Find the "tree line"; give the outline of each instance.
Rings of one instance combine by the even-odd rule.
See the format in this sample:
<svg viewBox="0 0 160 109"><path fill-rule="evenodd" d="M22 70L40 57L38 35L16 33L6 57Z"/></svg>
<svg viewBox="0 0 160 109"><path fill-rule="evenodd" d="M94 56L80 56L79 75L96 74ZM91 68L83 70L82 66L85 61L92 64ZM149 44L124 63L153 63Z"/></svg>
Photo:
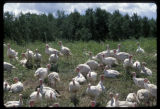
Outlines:
<svg viewBox="0 0 160 109"><path fill-rule="evenodd" d="M87 40L103 41L107 39L116 40L122 40L134 37L134 38L145 37L156 37L157 28L155 19L148 19L147 17L143 17L143 18L139 16L135 13L131 16L127 14L123 15L117 10L112 13L108 12L107 11L100 8L96 8L94 11L92 8L88 8L85 12L85 13L86 14L82 15L77 11L75 9L75 11L69 14L65 14L65 11L62 11L58 10L55 17L52 13L47 14L49 15L43 14L37 15L39 14L25 13L27 14L20 13L19 16L15 16L14 14L9 12L4 12L3 14L4 26L4 34L5 40L13 40L17 42L18 43L22 43L23 41L28 42L26 41L32 42L38 40L45 42L46 41L52 41L61 39L72 40L70 41L78 40L89 41Z"/></svg>

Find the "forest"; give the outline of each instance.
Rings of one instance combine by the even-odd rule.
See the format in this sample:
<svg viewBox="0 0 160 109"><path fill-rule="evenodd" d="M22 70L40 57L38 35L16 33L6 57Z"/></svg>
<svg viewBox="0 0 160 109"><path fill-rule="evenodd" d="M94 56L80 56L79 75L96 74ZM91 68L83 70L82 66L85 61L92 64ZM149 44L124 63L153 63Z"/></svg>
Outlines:
<svg viewBox="0 0 160 109"><path fill-rule="evenodd" d="M123 15L118 11L120 10L116 10L112 13L108 12L107 11L100 8L96 8L95 10L91 8L89 8L85 11L85 15L81 15L78 11L74 10L74 12L67 14L63 11L58 10L55 17L52 13L48 13L48 15L44 14L38 14L28 13L30 12L23 14L22 12L17 16L14 15L14 13L6 12L3 13L4 27L4 39L7 40L13 40L18 44L26 43L27 42L42 41L42 42L59 40L62 39L73 41L80 41L78 40L86 41L93 40L99 42L99 41L112 40L116 40L116 41L133 38L137 39L140 37L156 37L157 28L156 25L156 20L152 18L153 19L150 19L146 17L142 17L138 15L135 13L131 16L127 14Z"/></svg>

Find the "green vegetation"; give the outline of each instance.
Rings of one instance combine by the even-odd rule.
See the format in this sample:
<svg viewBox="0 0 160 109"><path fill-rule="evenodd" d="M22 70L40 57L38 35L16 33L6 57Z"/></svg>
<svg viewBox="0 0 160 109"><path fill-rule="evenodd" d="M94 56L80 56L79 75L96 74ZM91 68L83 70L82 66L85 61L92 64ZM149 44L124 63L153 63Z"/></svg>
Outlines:
<svg viewBox="0 0 160 109"><path fill-rule="evenodd" d="M70 99L70 94L68 90L69 83L72 79L72 78L76 76L75 69L77 65L85 62L90 58L84 54L84 51L92 51L94 55L106 49L106 44L110 44L110 49L114 49L117 48L117 44L121 42L121 51L127 52L131 54L133 54L133 61L138 60L141 62L145 61L147 63L147 67L151 69L154 75L146 77L154 84L157 84L157 57L154 57L154 54L157 53L157 39L155 38L140 38L139 40L133 39L129 39L121 41L116 41L106 40L103 42L99 42L91 41L87 42L79 41L72 41L62 40L64 46L66 46L70 48L73 55L68 61L65 57L60 57L58 63L59 74L61 81L58 86L58 89L61 94L61 97L55 102L59 102L60 106L65 107L72 107L74 106ZM140 88L137 87L134 83L130 75L126 74L122 65L122 63L119 64L121 65L111 68L117 70L123 74L119 77L115 79L105 78L104 83L105 86L107 90L107 92L103 94L98 98L96 102L102 107L106 106L106 103L110 100L109 96L109 92L112 91L115 93L119 93L120 95L119 99L121 100L125 100L128 93L137 92ZM13 77L18 76L19 80L23 82L24 86L24 90L25 91L21 92L23 95L23 102L25 107L29 106L29 95L34 91L36 86L38 86L38 79L33 76L36 70L37 69L28 69L23 67L19 63L15 61L11 63L16 66L18 69L13 70L11 74L7 72L4 72L4 80L7 80L11 85L13 82ZM27 43L23 43L23 45L17 45L15 41L14 41L9 40L4 43L10 43L12 48L19 52L18 56L20 61L21 57L21 53L26 51L27 47L33 51L37 48L38 48L43 57L41 66L44 67L48 64L48 57L45 53L45 43L38 41ZM90 98L89 97L85 95L85 93L88 83L83 84L85 85L81 85L81 89L78 93L79 105L77 106L81 107L85 107L89 106L90 102ZM18 94L20 93L15 94L8 92L4 92L4 96L3 97L4 103L5 103L10 100L18 100ZM140 46L145 50L145 54L141 55L136 54L135 52L137 48L136 42L138 41L140 42ZM56 41L49 42L50 46L59 50L60 50L60 46L57 43L57 39ZM100 79L100 75L104 73L101 69L97 71L98 75L98 80L92 85L96 85L99 81ZM9 60L7 56L7 48L4 48L4 61L9 62ZM36 104L36 106L47 106L46 100L40 104ZM147 76L140 75L136 75L139 77L145 77ZM48 87L48 83L46 80L45 83ZM49 105L53 104L53 102L49 102ZM141 104L140 104L140 106L145 106ZM155 102L154 105L156 105Z"/></svg>
<svg viewBox="0 0 160 109"><path fill-rule="evenodd" d="M147 37L156 37L157 28L156 27L156 20L154 19L148 19L147 17L143 17L143 18L139 16L135 13L131 16L127 15L123 15L117 10L112 13L108 12L105 10L98 8L94 10L90 8L86 10L84 15L82 15L78 12L76 10L73 12L69 14L65 14L65 12L63 11L57 11L57 16L53 16L50 12L48 15L44 14L40 14L40 15L28 13L24 14L22 12L17 18L14 14L7 12L3 13L4 25L4 32L5 40L8 39L16 41L18 44L22 44L25 42L33 42L37 40L45 42L48 41L54 41L58 39L59 40L63 39L73 41L83 40L84 41L93 40L97 41L114 40L122 40L130 38L134 38L138 39L140 36Z"/></svg>

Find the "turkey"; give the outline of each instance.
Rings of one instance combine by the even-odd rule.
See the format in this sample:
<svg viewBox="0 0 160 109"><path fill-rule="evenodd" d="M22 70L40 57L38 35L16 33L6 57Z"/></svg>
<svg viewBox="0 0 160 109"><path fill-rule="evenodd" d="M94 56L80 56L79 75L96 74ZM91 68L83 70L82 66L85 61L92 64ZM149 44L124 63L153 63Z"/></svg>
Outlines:
<svg viewBox="0 0 160 109"><path fill-rule="evenodd" d="M3 62L3 65L4 71L7 71L11 73L12 69L16 69L16 67L11 64L7 62Z"/></svg>
<svg viewBox="0 0 160 109"><path fill-rule="evenodd" d="M145 53L145 52L140 46L139 42L137 43L138 47L136 51L136 53Z"/></svg>
<svg viewBox="0 0 160 109"><path fill-rule="evenodd" d="M55 64L58 60L59 57L58 56L56 52L55 54L51 54L49 58L49 60L50 64Z"/></svg>
<svg viewBox="0 0 160 109"><path fill-rule="evenodd" d="M118 65L117 59L113 57L106 57L106 59L103 53L102 56L102 63L105 65L113 66L114 65Z"/></svg>
<svg viewBox="0 0 160 109"><path fill-rule="evenodd" d="M89 66L92 71L97 70L100 66L100 65L97 61L93 60L92 59L92 53L90 51L89 56L90 54L90 59L86 62L84 63L87 64Z"/></svg>
<svg viewBox="0 0 160 109"><path fill-rule="evenodd" d="M146 103L144 104L149 105L149 101L151 97L151 96L150 92L146 89L141 89L137 91L137 95L138 99L141 103Z"/></svg>
<svg viewBox="0 0 160 109"><path fill-rule="evenodd" d="M107 102L106 108L107 107L115 107L116 105L115 104L115 100L112 92L110 92L109 95L111 100Z"/></svg>
<svg viewBox="0 0 160 109"><path fill-rule="evenodd" d="M157 85L151 84L147 78L145 78L144 81L144 85L145 89L147 89L151 94L151 95L157 99Z"/></svg>
<svg viewBox="0 0 160 109"><path fill-rule="evenodd" d="M25 56L27 60L32 62L33 56L34 55L33 51L32 51L28 49L27 50L25 53Z"/></svg>
<svg viewBox="0 0 160 109"><path fill-rule="evenodd" d="M44 98L47 100L47 104L49 101L53 101L52 102L57 100L56 95L53 91L49 90L48 89L45 93L45 94Z"/></svg>
<svg viewBox="0 0 160 109"><path fill-rule="evenodd" d="M126 101L131 102L136 102L140 104L140 101L139 101L137 96L136 93L129 93L126 98Z"/></svg>
<svg viewBox="0 0 160 109"><path fill-rule="evenodd" d="M78 68L76 68L76 72L78 72L78 75L72 79L76 80L75 81L79 82L79 84L82 84L86 82L86 80L84 76L80 73L80 69Z"/></svg>
<svg viewBox="0 0 160 109"><path fill-rule="evenodd" d="M19 101L8 101L3 105L6 107L22 107L23 104L22 95L23 94L19 94Z"/></svg>
<svg viewBox="0 0 160 109"><path fill-rule="evenodd" d="M53 48L52 48L48 46L50 45L46 44L45 52L48 56L49 55L57 53L59 56L60 54L61 53L57 50Z"/></svg>
<svg viewBox="0 0 160 109"><path fill-rule="evenodd" d="M116 50L114 50L114 57L118 60L123 62L124 60L128 58L130 54L125 52L118 52L118 54Z"/></svg>
<svg viewBox="0 0 160 109"><path fill-rule="evenodd" d="M116 107L136 107L137 103L135 102L121 101L119 101L118 96L119 98L119 94L116 94L115 97L115 101Z"/></svg>
<svg viewBox="0 0 160 109"><path fill-rule="evenodd" d="M3 90L5 91L9 91L10 90L10 86L8 82L6 81L4 81L3 84Z"/></svg>
<svg viewBox="0 0 160 109"><path fill-rule="evenodd" d="M61 52L62 54L67 56L67 59L69 55L70 57L72 54L69 48L68 48L64 46L63 47L62 41L59 41L59 45L61 46Z"/></svg>
<svg viewBox="0 0 160 109"><path fill-rule="evenodd" d="M87 76L87 80L90 82L95 82L97 79L97 73L92 71L88 73Z"/></svg>
<svg viewBox="0 0 160 109"><path fill-rule="evenodd" d="M10 90L10 92L17 93L23 91L23 83L20 82L17 77L14 77L14 79L15 83L11 85Z"/></svg>
<svg viewBox="0 0 160 109"><path fill-rule="evenodd" d="M29 107L34 107L34 100L30 100L29 103Z"/></svg>
<svg viewBox="0 0 160 109"><path fill-rule="evenodd" d="M121 44L118 44L118 49L117 47L116 53L119 53L120 51Z"/></svg>
<svg viewBox="0 0 160 109"><path fill-rule="evenodd" d="M120 73L119 72L115 70L111 70L107 64L104 70L104 75L105 77L114 78L120 75Z"/></svg>
<svg viewBox="0 0 160 109"><path fill-rule="evenodd" d="M40 85L37 87L40 88L40 94L41 92L42 96L45 96L46 91L50 91L49 90L53 92L54 94L55 92L56 97L60 97L60 93L56 90L51 88L52 87L48 87L43 84L43 80L41 79L39 79Z"/></svg>
<svg viewBox="0 0 160 109"><path fill-rule="evenodd" d="M79 82L78 82L73 79L72 80L69 84L69 93L70 91L71 95L73 94L74 96L74 93L76 97L76 94L79 90L80 89L80 85Z"/></svg>
<svg viewBox="0 0 160 109"><path fill-rule="evenodd" d="M136 60L133 64L133 67L136 71L140 72L141 70L141 66L140 62Z"/></svg>
<svg viewBox="0 0 160 109"><path fill-rule="evenodd" d="M109 45L108 43L106 47L107 49L107 50L102 52L104 55L104 57L109 57L113 55L113 50L111 51L109 47Z"/></svg>
<svg viewBox="0 0 160 109"><path fill-rule="evenodd" d="M105 75L101 75L100 78L100 80L96 86L100 91L100 93L107 91L106 90L104 84L103 86L104 76Z"/></svg>
<svg viewBox="0 0 160 109"><path fill-rule="evenodd" d="M76 67L79 68L80 71L79 71L82 75L86 77L89 72L90 71L91 71L90 67L86 64L80 64Z"/></svg>
<svg viewBox="0 0 160 109"><path fill-rule="evenodd" d="M30 100L31 100L37 103L41 101L42 101L42 94L40 92L40 88L38 88L37 91L32 92L30 96Z"/></svg>
<svg viewBox="0 0 160 109"><path fill-rule="evenodd" d="M96 87L98 86L91 86L90 82L88 85L88 88L86 89L86 93L92 100L96 100L98 96L99 96L101 92L100 92L99 88Z"/></svg>
<svg viewBox="0 0 160 109"><path fill-rule="evenodd" d="M136 78L136 72L132 72L133 78L133 82L134 80L135 85L141 88L144 88L144 78Z"/></svg>
<svg viewBox="0 0 160 109"><path fill-rule="evenodd" d="M145 67L146 65L146 63L144 62L142 62L142 65L141 72L139 73L144 74L148 76L152 76L152 72L149 68Z"/></svg>
<svg viewBox="0 0 160 109"><path fill-rule="evenodd" d="M50 63L49 65L48 63L46 67L48 68L44 68L42 67L37 69L34 75L35 76L42 79L43 81L48 75L49 71L51 67Z"/></svg>
<svg viewBox="0 0 160 109"><path fill-rule="evenodd" d="M39 52L37 48L35 51L35 54L33 56L34 61L37 67L41 67L40 66L42 60L42 56Z"/></svg>
<svg viewBox="0 0 160 109"><path fill-rule="evenodd" d="M120 48L121 44L119 44L118 43L117 48L114 52L114 50L109 50L109 47L107 47L109 51L111 57L114 57L115 53L113 52L119 53L120 52Z"/></svg>
<svg viewBox="0 0 160 109"><path fill-rule="evenodd" d="M22 53L22 60L20 60L20 64L24 65L22 66L25 67L26 66L27 60L25 57L25 53Z"/></svg>
<svg viewBox="0 0 160 109"><path fill-rule="evenodd" d="M123 67L124 67L126 71L129 71L129 69L133 68L133 67L132 54L131 56L130 54L129 59L125 59L123 63Z"/></svg>
<svg viewBox="0 0 160 109"><path fill-rule="evenodd" d="M18 60L18 56L17 58L18 55L18 52L14 51L16 50L11 49L9 42L8 45L7 56L9 57L10 61L13 59Z"/></svg>
<svg viewBox="0 0 160 109"><path fill-rule="evenodd" d="M60 81L59 74L56 72L52 72L48 75L48 79L50 83L51 83L54 88L57 88L57 83L61 82Z"/></svg>

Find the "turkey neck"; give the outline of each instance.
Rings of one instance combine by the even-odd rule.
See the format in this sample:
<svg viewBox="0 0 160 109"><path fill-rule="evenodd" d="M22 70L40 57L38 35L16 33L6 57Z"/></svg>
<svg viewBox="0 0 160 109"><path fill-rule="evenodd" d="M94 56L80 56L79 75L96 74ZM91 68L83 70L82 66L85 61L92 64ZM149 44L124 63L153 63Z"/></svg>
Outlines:
<svg viewBox="0 0 160 109"><path fill-rule="evenodd" d="M111 99L111 104L109 105L113 106L114 100L113 96Z"/></svg>
<svg viewBox="0 0 160 109"><path fill-rule="evenodd" d="M21 106L23 102L21 97L20 96L19 101L19 102Z"/></svg>

